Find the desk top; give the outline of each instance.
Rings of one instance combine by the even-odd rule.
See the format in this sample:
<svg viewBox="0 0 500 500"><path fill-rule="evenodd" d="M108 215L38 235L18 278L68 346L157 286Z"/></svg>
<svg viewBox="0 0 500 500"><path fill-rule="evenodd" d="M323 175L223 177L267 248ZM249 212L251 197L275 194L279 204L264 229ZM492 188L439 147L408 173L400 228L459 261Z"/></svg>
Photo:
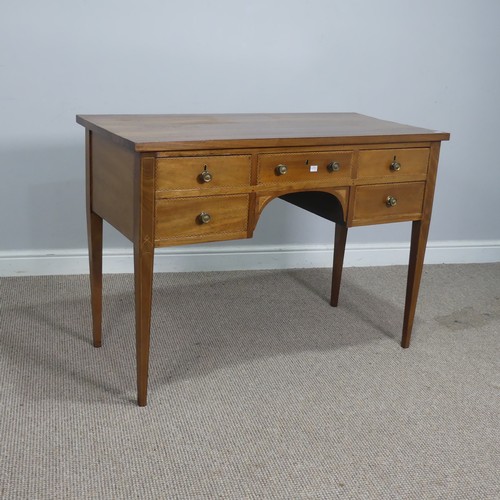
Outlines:
<svg viewBox="0 0 500 500"><path fill-rule="evenodd" d="M77 122L91 130L100 132L139 152L165 151L195 149L222 149L234 147L268 147L355 144L359 143L418 142L448 140L450 134L378 119L355 113L293 113L288 114L233 114L179 115L77 115Z"/></svg>

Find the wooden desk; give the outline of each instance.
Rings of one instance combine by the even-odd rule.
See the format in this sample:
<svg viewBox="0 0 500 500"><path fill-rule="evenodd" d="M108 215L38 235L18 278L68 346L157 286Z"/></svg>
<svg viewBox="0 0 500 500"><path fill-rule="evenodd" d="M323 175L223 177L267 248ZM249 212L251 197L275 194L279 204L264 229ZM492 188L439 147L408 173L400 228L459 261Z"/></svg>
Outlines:
<svg viewBox="0 0 500 500"><path fill-rule="evenodd" d="M353 113L319 113L312 114L166 115L111 115L77 116L77 122L86 127L87 214L94 346L101 346L102 288L102 220L107 221L133 242L134 252L138 405L146 406L147 390L154 248L251 237L264 207L273 199L278 197L334 222L335 228L331 305L337 307L348 227L413 220L402 341L403 348L409 346L430 221L441 140L449 140L449 134L384 121Z"/></svg>

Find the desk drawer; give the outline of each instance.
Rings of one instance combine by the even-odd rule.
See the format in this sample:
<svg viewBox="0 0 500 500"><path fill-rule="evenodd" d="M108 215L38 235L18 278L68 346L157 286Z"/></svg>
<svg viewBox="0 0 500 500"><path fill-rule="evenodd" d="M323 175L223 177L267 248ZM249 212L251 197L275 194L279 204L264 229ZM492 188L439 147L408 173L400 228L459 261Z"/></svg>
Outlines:
<svg viewBox="0 0 500 500"><path fill-rule="evenodd" d="M415 220L419 219L422 213L425 186L425 182L411 182L407 183L396 183L392 184L357 186L355 189L355 196L352 221L354 225L407 220Z"/></svg>
<svg viewBox="0 0 500 500"><path fill-rule="evenodd" d="M242 238L247 237L249 195L230 195L228 196L220 196L162 199L156 201L155 220L155 238L160 247L170 244L180 244L184 243Z"/></svg>
<svg viewBox="0 0 500 500"><path fill-rule="evenodd" d="M203 190L211 190L215 188L250 186L251 160L250 155L229 155L223 156L177 157L156 159L156 191Z"/></svg>
<svg viewBox="0 0 500 500"><path fill-rule="evenodd" d="M325 183L342 184L351 178L352 151L333 151L331 152L312 152L281 154L265 154L259 155L258 166L258 184L268 184L309 183Z"/></svg>
<svg viewBox="0 0 500 500"><path fill-rule="evenodd" d="M429 148L409 148L407 149L396 149L364 150L360 151L358 163L358 179L365 179L375 177L385 177L390 176L393 181L397 182L399 177L403 177L406 175L421 175L423 179L427 172L429 156Z"/></svg>

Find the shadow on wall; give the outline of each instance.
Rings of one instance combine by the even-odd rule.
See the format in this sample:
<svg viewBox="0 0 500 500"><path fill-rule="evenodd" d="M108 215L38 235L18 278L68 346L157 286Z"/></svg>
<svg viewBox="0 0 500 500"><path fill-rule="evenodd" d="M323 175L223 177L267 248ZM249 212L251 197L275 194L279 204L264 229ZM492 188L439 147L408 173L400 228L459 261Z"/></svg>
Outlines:
<svg viewBox="0 0 500 500"><path fill-rule="evenodd" d="M0 148L0 161L3 177L0 192L6 216L2 217L0 230L3 236L0 242L0 251L32 251L56 249L61 250L86 248L85 191L85 165L83 144L66 145L56 144L51 147L44 145L38 147ZM106 234L108 246L123 247L127 241L114 230Z"/></svg>

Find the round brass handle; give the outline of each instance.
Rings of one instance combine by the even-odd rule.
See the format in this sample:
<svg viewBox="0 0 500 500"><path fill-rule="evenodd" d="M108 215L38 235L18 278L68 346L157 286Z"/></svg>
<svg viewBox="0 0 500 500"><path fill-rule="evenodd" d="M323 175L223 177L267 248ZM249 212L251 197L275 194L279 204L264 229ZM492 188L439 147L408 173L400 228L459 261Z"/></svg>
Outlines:
<svg viewBox="0 0 500 500"><path fill-rule="evenodd" d="M199 177L202 182L207 183L211 181L213 177L211 173L209 171L205 170L204 171L200 173Z"/></svg>
<svg viewBox="0 0 500 500"><path fill-rule="evenodd" d="M395 161L393 161L390 166L390 169L393 171L399 171L401 168L401 164L399 162Z"/></svg>
<svg viewBox="0 0 500 500"><path fill-rule="evenodd" d="M287 166L283 164L279 164L276 168L275 170L277 175L284 175L286 174L288 170Z"/></svg>
<svg viewBox="0 0 500 500"><path fill-rule="evenodd" d="M211 221L211 217L209 213L203 212L199 214L198 218L200 222L200 223L205 224L209 223Z"/></svg>
<svg viewBox="0 0 500 500"><path fill-rule="evenodd" d="M331 161L327 166L327 170L331 173L336 172L340 170L340 163L336 161Z"/></svg>
<svg viewBox="0 0 500 500"><path fill-rule="evenodd" d="M397 205L397 200L396 198L392 196L388 196L386 200L386 203L387 207L393 207Z"/></svg>

